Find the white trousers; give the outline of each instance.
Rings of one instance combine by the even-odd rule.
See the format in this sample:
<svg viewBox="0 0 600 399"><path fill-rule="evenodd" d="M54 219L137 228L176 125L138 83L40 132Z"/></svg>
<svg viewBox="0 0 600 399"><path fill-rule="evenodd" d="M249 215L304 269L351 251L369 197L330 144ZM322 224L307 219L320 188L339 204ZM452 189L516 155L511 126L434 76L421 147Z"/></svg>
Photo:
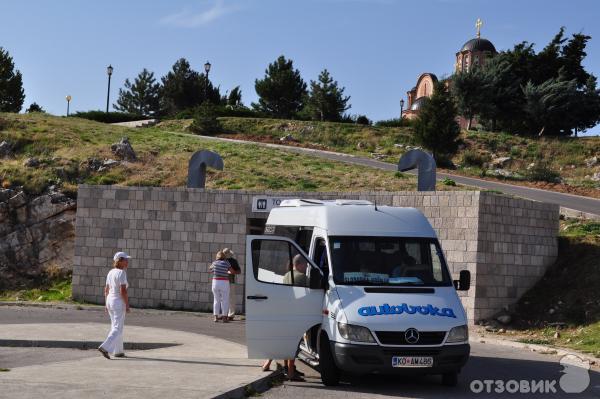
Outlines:
<svg viewBox="0 0 600 399"><path fill-rule="evenodd" d="M213 307L213 314L216 315L226 316L229 309L229 297L230 285L228 280L219 280L213 279L212 284L212 290L214 298Z"/></svg>
<svg viewBox="0 0 600 399"><path fill-rule="evenodd" d="M232 318L235 314L236 301L235 294L236 288L236 284L231 284L230 282L229 301L229 309L228 316Z"/></svg>
<svg viewBox="0 0 600 399"><path fill-rule="evenodd" d="M105 341L99 346L109 353L113 354L124 353L123 342L123 334L125 314L126 313L125 304L120 297L116 298L108 295L106 304L111 321L111 329Z"/></svg>

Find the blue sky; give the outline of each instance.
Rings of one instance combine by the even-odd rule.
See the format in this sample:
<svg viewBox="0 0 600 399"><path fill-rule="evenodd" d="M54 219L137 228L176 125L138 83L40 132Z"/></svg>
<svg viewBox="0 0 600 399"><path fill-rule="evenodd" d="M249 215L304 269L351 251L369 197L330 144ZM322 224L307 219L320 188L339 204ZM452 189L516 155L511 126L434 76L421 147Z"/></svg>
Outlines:
<svg viewBox="0 0 600 399"><path fill-rule="evenodd" d="M532 0L412 0L189 0L167 1L132 0L126 1L34 0L1 0L3 16L0 31L0 45L9 51L24 77L26 106L35 101L51 113L59 115L66 113L65 95L72 94L71 110L105 109L107 81L106 65L114 65L111 99L112 104L126 77L133 78L145 67L162 77L179 57L186 57L197 71L208 59L213 65L210 76L213 83L221 86L222 92L241 84L244 104L255 101L254 80L263 76L267 64L282 54L292 59L306 81L313 79L326 67L351 97L350 113L365 114L375 120L398 117L399 101L414 84L420 72L432 72L440 76L451 73L456 52L464 42L475 36L475 20L483 19L482 36L492 41L499 50L506 49L523 40L535 43L539 51L563 25L569 34L582 32L592 36L585 65L595 76L600 76L600 2L593 0L552 1Z"/></svg>

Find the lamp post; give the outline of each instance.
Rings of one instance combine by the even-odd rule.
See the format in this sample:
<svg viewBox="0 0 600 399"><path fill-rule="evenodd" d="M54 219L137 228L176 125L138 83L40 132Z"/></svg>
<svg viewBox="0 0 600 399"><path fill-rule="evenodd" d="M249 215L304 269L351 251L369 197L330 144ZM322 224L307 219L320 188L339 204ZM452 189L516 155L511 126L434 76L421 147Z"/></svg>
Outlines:
<svg viewBox="0 0 600 399"><path fill-rule="evenodd" d="M72 98L71 95L68 95L64 98L66 98L67 104L67 111L66 115L68 118L69 114L70 106L70 102Z"/></svg>
<svg viewBox="0 0 600 399"><path fill-rule="evenodd" d="M111 76L113 72L113 68L111 64L107 67L108 83L107 97L106 108L106 113L110 112L109 111L109 104L110 88Z"/></svg>
<svg viewBox="0 0 600 399"><path fill-rule="evenodd" d="M211 68L211 64L207 61L204 65L206 79L205 86L205 101L208 101L208 97L207 92L208 94L209 73Z"/></svg>
<svg viewBox="0 0 600 399"><path fill-rule="evenodd" d="M403 113L404 101L402 98L400 101L400 106L401 110L400 115L400 119L401 121L403 117Z"/></svg>

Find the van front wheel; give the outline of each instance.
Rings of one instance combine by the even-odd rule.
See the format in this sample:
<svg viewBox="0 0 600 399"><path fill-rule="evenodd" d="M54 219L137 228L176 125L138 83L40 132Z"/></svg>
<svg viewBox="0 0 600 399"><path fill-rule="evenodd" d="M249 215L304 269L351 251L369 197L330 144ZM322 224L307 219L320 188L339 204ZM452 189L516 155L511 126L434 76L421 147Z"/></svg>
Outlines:
<svg viewBox="0 0 600 399"><path fill-rule="evenodd" d="M322 383L326 386L335 386L339 384L340 376L340 371L337 367L335 363L331 349L330 342L327 336L324 333L321 337L319 347L319 365L321 376Z"/></svg>

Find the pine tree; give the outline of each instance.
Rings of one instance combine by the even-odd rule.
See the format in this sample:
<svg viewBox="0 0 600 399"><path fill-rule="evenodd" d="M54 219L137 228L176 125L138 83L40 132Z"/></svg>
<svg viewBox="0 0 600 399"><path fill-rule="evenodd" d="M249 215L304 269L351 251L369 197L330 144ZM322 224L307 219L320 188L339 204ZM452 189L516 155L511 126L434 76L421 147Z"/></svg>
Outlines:
<svg viewBox="0 0 600 399"><path fill-rule="evenodd" d="M437 162L441 157L455 153L457 149L457 141L460 131L460 129L456 121L457 113L456 107L447 89L445 82L442 81L435 83L433 95L423 104L414 125L415 138L422 146L431 151Z"/></svg>
<svg viewBox="0 0 600 399"><path fill-rule="evenodd" d="M343 113L350 108L347 104L351 96L343 96L345 87L339 88L337 80L335 82L326 68L319 75L318 82L310 81L310 92L307 104L308 110L313 120L330 121L339 121L342 117Z"/></svg>
<svg viewBox="0 0 600 399"><path fill-rule="evenodd" d="M125 89L119 89L119 97L116 105L112 105L115 109L121 111L148 117L156 116L159 112L159 102L160 84L157 83L153 73L144 68L134 80L133 84L126 78L124 85Z"/></svg>
<svg viewBox="0 0 600 399"><path fill-rule="evenodd" d="M282 55L266 69L264 79L255 79L255 90L259 97L258 104L252 103L254 108L275 117L284 118L290 118L295 116L303 107L307 92L306 84L301 77L300 72L294 69L292 60L288 60Z"/></svg>
<svg viewBox="0 0 600 399"><path fill-rule="evenodd" d="M242 92L240 88L240 86L237 86L233 89L232 89L227 98L227 105L234 107L241 106L243 106L242 99Z"/></svg>
<svg viewBox="0 0 600 399"><path fill-rule="evenodd" d="M475 66L466 71L461 71L452 76L452 93L455 99L458 111L468 122L467 130L471 130L472 121L474 117L481 113L485 106L486 101L485 97L486 91L484 90L485 82L483 73L481 68Z"/></svg>
<svg viewBox="0 0 600 399"><path fill-rule="evenodd" d="M0 112L21 112L25 97L22 81L22 75L20 71L15 69L13 60L9 53L0 46Z"/></svg>
<svg viewBox="0 0 600 399"><path fill-rule="evenodd" d="M184 110L194 108L206 101L215 104L221 103L221 96L218 88L214 88L210 81L207 82L206 75L193 70L188 61L184 58L180 58L173 66L171 71L161 78L162 84L162 88L160 98L161 111L166 114L171 115L175 114Z"/></svg>
<svg viewBox="0 0 600 399"><path fill-rule="evenodd" d="M567 110L569 106L577 97L577 84L575 79L571 80L563 80L559 78L553 78L546 81L541 84L537 85L530 81L522 88L526 102L524 108L528 118L527 123L531 134L544 135L560 134L561 127L568 130L570 135L570 128L566 126L563 119L568 117Z"/></svg>

